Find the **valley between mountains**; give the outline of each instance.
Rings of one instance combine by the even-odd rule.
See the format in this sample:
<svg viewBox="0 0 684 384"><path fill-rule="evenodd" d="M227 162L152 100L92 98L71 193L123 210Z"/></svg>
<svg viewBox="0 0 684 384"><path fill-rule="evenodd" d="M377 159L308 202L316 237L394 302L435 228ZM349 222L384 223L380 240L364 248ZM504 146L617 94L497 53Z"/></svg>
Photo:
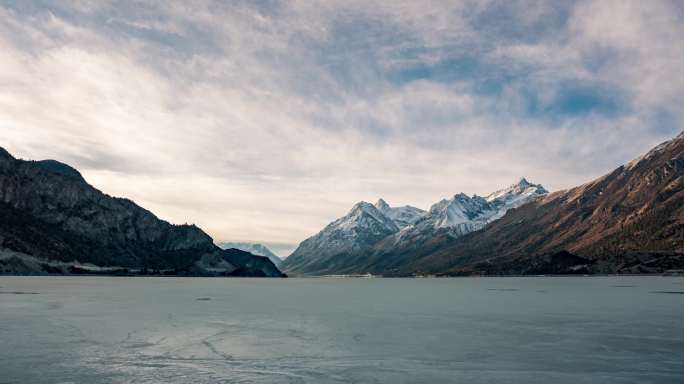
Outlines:
<svg viewBox="0 0 684 384"><path fill-rule="evenodd" d="M642 156L593 181L567 190L552 192L523 178L514 184L485 196L469 196L459 193L435 203L427 211L411 206L393 207L381 198L375 204L359 202L344 216L330 223L318 233L303 241L290 256L282 260L262 245L245 243L215 243L211 237L194 225L172 225L127 199L111 197L89 185L76 169L55 160L34 161L20 160L0 148L0 274L137 274L150 275L282 277L282 271L294 276L356 274L391 276L537 275L542 274L618 274L677 273L684 268L684 132Z"/></svg>

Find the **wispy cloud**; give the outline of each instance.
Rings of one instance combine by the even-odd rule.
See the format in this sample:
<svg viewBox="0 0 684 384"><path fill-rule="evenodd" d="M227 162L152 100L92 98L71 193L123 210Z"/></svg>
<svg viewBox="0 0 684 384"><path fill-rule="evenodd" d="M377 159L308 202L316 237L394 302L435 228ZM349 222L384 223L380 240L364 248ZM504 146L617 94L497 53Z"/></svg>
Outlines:
<svg viewBox="0 0 684 384"><path fill-rule="evenodd" d="M295 1L222 2L208 2L0 1L0 140L10 151L25 158L54 158L67 161L82 170L87 179L106 192L130 197L173 222L196 222L219 240L243 240L277 244L282 251L319 229L323 224L345 212L354 201L384 196L390 203L426 206L444 196L460 191L483 194L524 175L553 189L565 188L600 175L681 130L684 107L678 101L684 94L683 6L675 1L580 1L576 2L512 1L441 2Z"/></svg>

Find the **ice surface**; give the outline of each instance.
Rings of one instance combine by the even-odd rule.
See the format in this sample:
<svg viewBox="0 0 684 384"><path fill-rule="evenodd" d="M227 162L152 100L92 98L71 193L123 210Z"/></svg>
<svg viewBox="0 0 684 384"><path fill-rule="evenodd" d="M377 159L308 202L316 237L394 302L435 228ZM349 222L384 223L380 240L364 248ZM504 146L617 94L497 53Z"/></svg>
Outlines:
<svg viewBox="0 0 684 384"><path fill-rule="evenodd" d="M251 279L60 277L0 277L0 292L38 292L34 295L0 295L0 381L10 383L337 383L573 383L684 383L684 308L681 295L651 293L681 291L683 278L643 277L588 277L421 279Z"/></svg>

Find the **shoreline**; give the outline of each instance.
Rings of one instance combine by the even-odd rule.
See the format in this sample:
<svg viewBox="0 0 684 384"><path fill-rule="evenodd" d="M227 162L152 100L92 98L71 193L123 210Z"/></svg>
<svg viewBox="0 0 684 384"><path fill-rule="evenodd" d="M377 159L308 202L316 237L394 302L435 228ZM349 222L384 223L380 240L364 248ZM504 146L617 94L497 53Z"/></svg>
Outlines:
<svg viewBox="0 0 684 384"><path fill-rule="evenodd" d="M466 276L382 276L380 275L371 277L353 276L288 276L287 279L311 279L342 280L347 279L351 280L362 279L388 279L392 280L407 279L465 279L488 278L558 278L579 277L584 278L607 277L651 277L680 278L684 277L683 275L660 273L654 273L650 274L559 274L555 275L551 274L543 275L488 275ZM196 278L225 279L267 279L271 280L271 278L248 276L225 276L181 275L141 274L117 274L92 273L88 274L0 274L0 278L29 277L110 277L133 278L187 278L191 279Z"/></svg>

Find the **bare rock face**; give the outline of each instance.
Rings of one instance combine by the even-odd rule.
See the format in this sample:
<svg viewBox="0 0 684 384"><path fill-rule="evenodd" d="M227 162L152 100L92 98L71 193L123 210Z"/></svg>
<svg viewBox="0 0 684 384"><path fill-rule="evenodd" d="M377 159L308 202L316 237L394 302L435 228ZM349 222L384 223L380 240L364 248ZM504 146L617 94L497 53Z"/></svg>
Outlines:
<svg viewBox="0 0 684 384"><path fill-rule="evenodd" d="M156 217L130 200L108 196L88 184L78 171L65 164L53 160L39 161L27 161L15 159L6 150L0 149L0 249L6 249L46 260L87 263L103 267L119 267L142 273L160 273L189 275L282 276L281 272L267 259L249 254L238 257L215 246L211 238L195 225L173 225ZM213 267L201 260L222 260L213 264L221 267Z"/></svg>

